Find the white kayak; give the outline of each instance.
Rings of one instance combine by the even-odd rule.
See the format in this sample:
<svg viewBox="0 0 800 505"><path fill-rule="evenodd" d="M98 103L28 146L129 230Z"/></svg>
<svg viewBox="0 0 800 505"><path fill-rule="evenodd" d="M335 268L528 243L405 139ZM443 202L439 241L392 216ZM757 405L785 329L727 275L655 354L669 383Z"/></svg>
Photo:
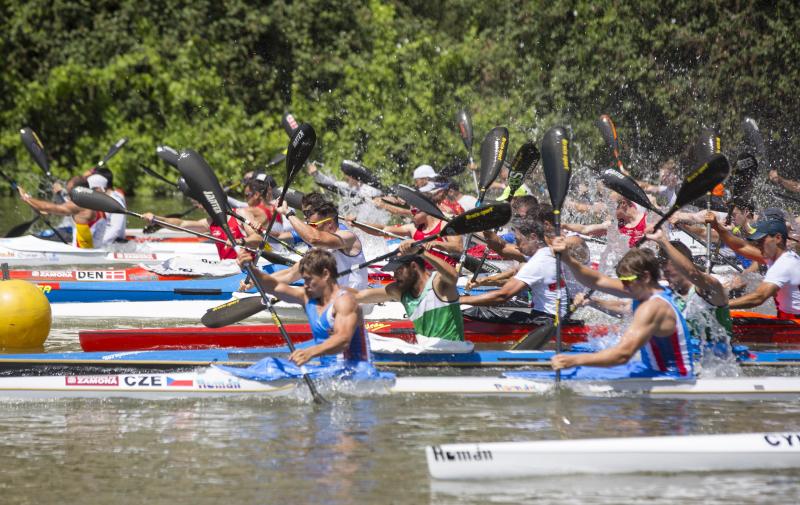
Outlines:
<svg viewBox="0 0 800 505"><path fill-rule="evenodd" d="M429 471L432 478L448 480L500 479L571 474L615 474L622 473L734 471L800 468L800 433L744 433L739 434L617 438L464 444L451 444L426 447L426 453Z"/></svg>
<svg viewBox="0 0 800 505"><path fill-rule="evenodd" d="M73 246L28 235L21 237L0 239L0 263L7 263L12 266L23 265L39 266L91 264L96 265L119 264L159 263L176 256L189 256L214 260L219 258L216 247L212 243L190 242L155 242L116 244L107 250L103 249L81 249Z"/></svg>
<svg viewBox="0 0 800 505"><path fill-rule="evenodd" d="M18 377L0 377L0 399L43 399L96 397L109 398L120 397L158 400L202 396L268 396L288 394L296 388L305 389L302 381L288 380L264 382L242 379L213 366L190 372L139 374L65 375ZM585 389L586 383L578 386L575 382L562 381L561 386L592 396L625 395L645 395L670 398L694 399L705 398L730 400L751 399L800 399L800 378L786 377L738 377L740 378L683 380L647 379L629 379L592 382L592 387ZM381 392L396 394L515 395L542 395L554 391L554 382L488 377L449 376L445 377L398 377L392 386L381 381ZM372 392L376 392L369 381L364 381L364 388Z"/></svg>
<svg viewBox="0 0 800 505"><path fill-rule="evenodd" d="M172 301L146 301L140 302L120 301L89 303L51 303L51 310L54 320L65 319L118 319L139 320L146 319L181 320L198 322L207 311L227 302L218 300L174 300ZM371 311L365 313L365 320L379 320L406 319L405 310L400 302L388 302L383 304L374 305ZM279 301L274 305L279 316L288 320L307 320L305 312L302 306ZM247 321L268 321L272 318L268 311L263 311L247 318Z"/></svg>

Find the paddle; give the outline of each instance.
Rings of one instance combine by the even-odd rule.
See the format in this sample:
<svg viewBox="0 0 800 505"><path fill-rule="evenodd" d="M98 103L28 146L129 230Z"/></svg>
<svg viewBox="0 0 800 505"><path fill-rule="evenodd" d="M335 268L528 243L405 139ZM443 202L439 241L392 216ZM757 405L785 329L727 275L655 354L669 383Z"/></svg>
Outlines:
<svg viewBox="0 0 800 505"><path fill-rule="evenodd" d="M615 126L610 116L604 114L600 116L599 120L596 123L604 139L612 154L612 167L614 167L621 172L625 173L624 167L619 155L620 152L616 127Z"/></svg>
<svg viewBox="0 0 800 505"><path fill-rule="evenodd" d="M26 233L30 227L38 220L41 219L55 234L64 244L69 244L66 238L45 218L43 213L29 205L30 208L36 213L36 217L30 221L24 222L14 227L6 233L5 237L8 238L18 237ZM18 184L4 173L0 171L0 177L4 178L11 186L16 192Z"/></svg>
<svg viewBox="0 0 800 505"><path fill-rule="evenodd" d="M706 128L701 131L700 137L697 140L693 150L695 165L703 162L712 155L720 152L720 137L714 129ZM707 249L706 260L706 274L710 273L711 269L711 227L709 223L706 224L706 245ZM712 194L709 190L707 194L706 207L706 211L711 211Z"/></svg>
<svg viewBox="0 0 800 505"><path fill-rule="evenodd" d="M196 207L192 207L180 213L171 213L164 216L170 218L184 219L186 217L190 214L195 211ZM152 234L157 232L161 227L161 225L156 223L152 223L144 226L143 231L144 234Z"/></svg>
<svg viewBox="0 0 800 505"><path fill-rule="evenodd" d="M707 193L717 185L723 182L728 175L730 170L729 164L724 155L718 153L713 155L689 174L676 195L676 200L672 207L665 213L663 214L661 219L655 224L654 229L660 228L670 217L682 207ZM646 238L642 236L633 247L640 245Z"/></svg>
<svg viewBox="0 0 800 505"><path fill-rule="evenodd" d="M437 205L416 189L402 184L398 184L392 187L394 192L399 198L404 200L410 207L416 208L425 213L433 217L447 222L447 219Z"/></svg>
<svg viewBox="0 0 800 505"><path fill-rule="evenodd" d="M456 119L460 136L468 154L468 161L471 166L474 162L472 151L473 145L473 129L470 115L466 109L462 109L456 114ZM476 191L480 192L480 188L478 180L474 170L471 170L473 179L476 187Z"/></svg>
<svg viewBox="0 0 800 505"><path fill-rule="evenodd" d="M96 164L96 168L101 168L105 166L110 159L118 153L127 142L129 140L125 137L122 137L111 147L103 159Z"/></svg>
<svg viewBox="0 0 800 505"><path fill-rule="evenodd" d="M302 200L305 195L301 192L293 189L289 189L285 196L285 200L288 206L298 210L302 210Z"/></svg>
<svg viewBox="0 0 800 505"><path fill-rule="evenodd" d="M766 149L764 141L759 128L755 120L749 117L745 117L742 123L742 127L745 135L746 142L750 148L754 148L757 155L761 157L763 161L766 161Z"/></svg>
<svg viewBox="0 0 800 505"><path fill-rule="evenodd" d="M615 169L608 169L601 174L601 182L610 189L618 193L625 198L635 203L660 216L664 216L663 212L653 205L642 188L638 185L634 179L621 173ZM703 244L703 240L689 229L682 225L676 225L683 231L693 239ZM735 261L720 255L721 259L738 271L742 271Z"/></svg>
<svg viewBox="0 0 800 505"><path fill-rule="evenodd" d="M156 152L157 156L173 168L177 168L178 161L179 157L179 153L173 148L165 145L161 145L156 147Z"/></svg>
<svg viewBox="0 0 800 505"><path fill-rule="evenodd" d="M450 163L446 165L440 170L439 175L443 177L450 178L455 177L461 174L466 168L466 163L467 161L459 157L455 157Z"/></svg>
<svg viewBox="0 0 800 505"><path fill-rule="evenodd" d="M288 136L291 138L294 134L296 130L299 126L299 124L296 120L292 114L287 112L283 115L281 120L281 124Z"/></svg>
<svg viewBox="0 0 800 505"><path fill-rule="evenodd" d="M534 142L528 141L519 148L512 162L508 178L509 195L508 200L509 205L514 198L514 194L522 184L524 179L533 169L538 164L540 157L539 151L536 147ZM490 248L486 245L478 269L469 269L473 271L473 276L470 282L474 282L486 260ZM469 295L469 289L464 292Z"/></svg>
<svg viewBox="0 0 800 505"><path fill-rule="evenodd" d="M501 272L498 267L491 265L487 265L475 258L468 255L464 267L472 272L483 271L493 274ZM361 228L365 228L389 237L405 240L407 237L400 236L372 226L353 220L353 224ZM435 251L453 258L452 253L433 247L432 249ZM343 221L345 218L339 215L339 219Z"/></svg>
<svg viewBox="0 0 800 505"><path fill-rule="evenodd" d="M475 208L456 216L449 222L445 224L437 234L425 238L416 242L415 246L423 244L444 236L452 236L478 232L499 227L508 222L511 216L511 206L507 203L501 203L479 208ZM393 256L399 253L399 248L395 250L354 266L347 270L341 271L336 275L341 276L360 269Z"/></svg>
<svg viewBox="0 0 800 505"><path fill-rule="evenodd" d="M476 207L480 207L487 191L489 187L499 174L507 154L509 132L506 127L495 127L486 136L481 145L481 162L479 188L478 198L476 202ZM460 275L472 238L471 234L465 238L464 244L456 270L458 275Z"/></svg>
<svg viewBox="0 0 800 505"><path fill-rule="evenodd" d="M112 197L102 192L95 191L85 187L76 187L71 191L70 195L74 203L81 207L107 213L118 213L130 215L144 220L142 214L128 210ZM153 222L165 227L184 232L222 244L228 244L225 240L203 233L168 223L154 218ZM248 248L247 250L253 253L257 253L255 249ZM264 257L271 260L272 256L264 254Z"/></svg>
<svg viewBox="0 0 800 505"><path fill-rule="evenodd" d="M362 164L358 162L350 160L342 160L340 167L344 174L353 178L362 183L375 188L381 191L385 194L393 194L392 189L384 186L378 178L368 169Z"/></svg>
<svg viewBox="0 0 800 505"><path fill-rule="evenodd" d="M560 236L561 230L560 220L562 207L568 191L571 174L569 151L570 142L566 130L562 127L558 126L550 129L545 135L542 142L542 154L543 168L554 216L554 230L555 236ZM556 341L556 353L562 353L561 328L561 289L562 269L560 253L556 253L556 271L557 297L554 321ZM561 376L560 370L556 370L556 384L560 383Z"/></svg>
<svg viewBox="0 0 800 505"><path fill-rule="evenodd" d="M139 167L146 173L151 176L169 185L179 189L177 182L170 181L169 179L143 164L144 163L139 163Z"/></svg>
<svg viewBox="0 0 800 505"><path fill-rule="evenodd" d="M730 177L730 183L732 198L741 198L749 201L758 171L758 162L755 156L749 152L745 151L738 155L734 169Z"/></svg>
<svg viewBox="0 0 800 505"><path fill-rule="evenodd" d="M52 183L58 182L51 172L48 158L41 141L36 133L30 127L25 127L20 130L20 134L23 144L33 158L36 163L42 170L48 180ZM62 190L56 196L56 203L63 203L67 198L66 192Z"/></svg>
<svg viewBox="0 0 800 505"><path fill-rule="evenodd" d="M192 150L184 150L178 160L178 168L190 187L198 194L203 196L201 203L213 220L225 233L232 244L237 244L227 222L227 198L210 166L199 154ZM287 164L289 172L288 180L281 194L279 201L283 200L288 184L293 176L301 167L313 147L315 140L314 130L309 125L303 124L296 130L290 143L287 158ZM260 294L264 304L271 314L274 323L279 329L284 340L291 352L295 350L294 346L288 334L254 270L255 266L249 261L242 264ZM316 403L327 402L319 393L308 375L304 373L303 378ZM257 250L263 250L263 243ZM295 163L302 158L300 164Z"/></svg>
<svg viewBox="0 0 800 505"><path fill-rule="evenodd" d="M277 165L282 162L286 159L286 155L284 150L283 152L280 152L275 155L269 160L265 166L265 168L270 168Z"/></svg>

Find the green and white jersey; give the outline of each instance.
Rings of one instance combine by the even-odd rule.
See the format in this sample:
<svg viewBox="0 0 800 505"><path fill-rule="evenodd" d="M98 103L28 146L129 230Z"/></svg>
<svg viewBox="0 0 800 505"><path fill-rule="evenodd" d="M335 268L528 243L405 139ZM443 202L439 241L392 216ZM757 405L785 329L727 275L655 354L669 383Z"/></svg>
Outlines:
<svg viewBox="0 0 800 505"><path fill-rule="evenodd" d="M694 337L702 340L711 341L719 340L720 335L714 335L720 331L726 333L729 340L732 336L732 320L728 304L722 307L714 306L698 293L695 286L692 286L686 296L677 298L677 303L687 322Z"/></svg>
<svg viewBox="0 0 800 505"><path fill-rule="evenodd" d="M459 301L450 302L440 299L433 288L433 281L438 272L434 272L430 276L419 296L415 298L409 294L402 294L401 301L407 314L413 323L416 333L424 336L456 341L464 341L464 333L463 316L461 312Z"/></svg>

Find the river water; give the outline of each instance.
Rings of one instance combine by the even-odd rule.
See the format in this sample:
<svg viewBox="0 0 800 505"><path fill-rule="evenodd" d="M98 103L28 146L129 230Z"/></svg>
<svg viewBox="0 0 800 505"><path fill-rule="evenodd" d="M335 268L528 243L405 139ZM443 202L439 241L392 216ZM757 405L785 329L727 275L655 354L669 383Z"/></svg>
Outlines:
<svg viewBox="0 0 800 505"><path fill-rule="evenodd" d="M424 449L427 445L448 443L570 439L598 437L705 434L800 430L800 405L785 402L665 400L627 397L589 399L564 392L529 397L385 396L359 397L332 396L333 405L319 408L305 398L267 399L223 399L174 401L90 400L24 401L0 405L0 502L4 504L167 504L171 505L304 503L337 504L482 504L486 503L713 504L749 503L794 504L800 502L800 471L609 476L573 476L558 478L534 478L501 482L436 482L428 477ZM75 320L56 322L46 347L46 351L78 351L77 330L88 325ZM94 321L92 327L116 327L119 321ZM777 373L772 370L747 370L751 373ZM170 321L146 321L158 327ZM781 374L797 374L796 370L781 370Z"/></svg>

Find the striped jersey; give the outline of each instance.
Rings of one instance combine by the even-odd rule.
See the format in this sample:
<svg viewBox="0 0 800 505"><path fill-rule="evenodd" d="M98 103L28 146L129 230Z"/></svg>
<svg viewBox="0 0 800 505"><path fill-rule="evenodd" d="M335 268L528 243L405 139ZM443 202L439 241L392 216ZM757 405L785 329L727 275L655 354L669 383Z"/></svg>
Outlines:
<svg viewBox="0 0 800 505"><path fill-rule="evenodd" d="M685 319L673 298L671 289L665 288L662 292L651 296L660 298L668 303L674 312L676 320L676 326L672 334L668 336L652 336L640 350L642 363L654 371L670 373L683 377L690 377L694 375L692 357L696 352L691 342L691 335ZM641 302L633 300L633 311L637 309Z"/></svg>

